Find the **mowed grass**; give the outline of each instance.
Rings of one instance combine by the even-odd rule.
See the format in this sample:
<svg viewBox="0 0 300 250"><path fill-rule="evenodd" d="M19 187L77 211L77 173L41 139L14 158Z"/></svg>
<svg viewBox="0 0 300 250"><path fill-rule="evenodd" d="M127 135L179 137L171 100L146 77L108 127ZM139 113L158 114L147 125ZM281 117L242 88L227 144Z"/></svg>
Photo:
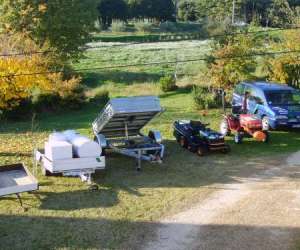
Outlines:
<svg viewBox="0 0 300 250"><path fill-rule="evenodd" d="M223 184L238 182L241 177L248 176L252 171L264 169L264 158L282 157L286 154L299 150L300 132L272 132L270 144L264 144L248 139L241 145L234 145L230 137L228 141L232 147L232 153L227 155L217 153L201 158L179 147L172 136L172 122L178 119L200 119L204 122L210 123L212 128L217 129L223 113L219 110L211 110L204 117L202 111L197 111L194 106L190 89L183 86L176 91L168 93L162 93L154 80L142 79L138 81L129 81L126 76L137 72L142 74L146 72L136 68L127 68L122 71L124 78L116 78L113 72L95 72L96 77L87 84L91 92L97 89L109 89L111 97L145 95L159 95L163 106L166 110L163 114L157 117L144 129L145 134L150 128L158 129L162 132L166 149L166 157L162 165L154 165L143 163L143 171L137 174L133 159L113 154L107 157L107 170L96 174L93 179L99 186L99 191L90 192L87 187L79 178L43 177L39 169L34 169L32 162L32 152L34 148L41 147L49 134L54 130L75 129L92 138L91 124L101 109L101 105L86 105L79 111L70 111L57 114L40 114L35 121L11 122L0 123L0 165L23 162L36 174L41 187L36 196L29 194L23 194L24 206L28 208L26 212L22 210L14 196L0 198L0 249L60 249L139 248L151 235L156 226L154 222L163 216L175 213L194 202L204 199L212 192L223 188ZM150 72L165 71L161 68L146 68ZM87 66L80 63L76 67Z"/></svg>

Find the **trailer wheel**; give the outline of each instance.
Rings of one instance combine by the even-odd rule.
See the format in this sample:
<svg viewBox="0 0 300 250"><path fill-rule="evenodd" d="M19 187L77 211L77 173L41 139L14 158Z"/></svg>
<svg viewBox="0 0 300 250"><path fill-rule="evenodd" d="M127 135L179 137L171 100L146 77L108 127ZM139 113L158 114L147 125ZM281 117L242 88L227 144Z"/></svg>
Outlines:
<svg viewBox="0 0 300 250"><path fill-rule="evenodd" d="M179 140L179 143L181 147L186 148L187 146L187 142L185 138L186 137L181 136Z"/></svg>
<svg viewBox="0 0 300 250"><path fill-rule="evenodd" d="M43 165L41 168L42 172L42 175L45 176L51 176L51 172L47 170Z"/></svg>
<svg viewBox="0 0 300 250"><path fill-rule="evenodd" d="M243 135L241 133L237 133L234 138L235 143L237 144L241 144L243 139Z"/></svg>
<svg viewBox="0 0 300 250"><path fill-rule="evenodd" d="M202 157L206 155L207 153L207 149L205 147L201 146L198 147L196 152L198 156Z"/></svg>

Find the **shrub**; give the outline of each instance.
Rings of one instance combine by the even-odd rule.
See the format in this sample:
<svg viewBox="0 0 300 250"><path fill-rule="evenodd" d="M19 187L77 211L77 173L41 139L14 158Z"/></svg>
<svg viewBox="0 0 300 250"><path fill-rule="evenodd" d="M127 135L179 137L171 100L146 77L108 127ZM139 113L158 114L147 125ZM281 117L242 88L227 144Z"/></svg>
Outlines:
<svg viewBox="0 0 300 250"><path fill-rule="evenodd" d="M161 23L159 27L162 32L175 32L177 31L177 27L175 23L174 22L166 21L168 22Z"/></svg>
<svg viewBox="0 0 300 250"><path fill-rule="evenodd" d="M122 22L113 22L111 26L111 30L114 32L125 32L127 31L127 27L126 23Z"/></svg>
<svg viewBox="0 0 300 250"><path fill-rule="evenodd" d="M150 32L148 33L152 32L153 28L153 24L152 23L139 21L134 24L134 25L137 31L142 32Z"/></svg>
<svg viewBox="0 0 300 250"><path fill-rule="evenodd" d="M177 89L176 83L176 79L172 76L167 76L160 78L160 87L163 92L165 92L172 91Z"/></svg>
<svg viewBox="0 0 300 250"><path fill-rule="evenodd" d="M208 109L215 108L219 107L220 103L221 100L220 100L215 92L210 91L208 87L199 86L195 86L197 87L194 87L192 93L195 104L197 108L202 109Z"/></svg>
<svg viewBox="0 0 300 250"><path fill-rule="evenodd" d="M91 98L90 98L89 102L96 104L103 104L108 102L109 100L109 91L100 89L101 90L96 91L95 95Z"/></svg>

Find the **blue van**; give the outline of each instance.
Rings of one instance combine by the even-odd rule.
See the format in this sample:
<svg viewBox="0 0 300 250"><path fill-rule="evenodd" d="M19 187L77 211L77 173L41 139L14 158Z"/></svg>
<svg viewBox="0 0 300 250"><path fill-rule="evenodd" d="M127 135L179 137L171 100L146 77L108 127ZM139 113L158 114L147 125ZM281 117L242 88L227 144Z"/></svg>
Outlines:
<svg viewBox="0 0 300 250"><path fill-rule="evenodd" d="M247 108L247 113L257 114L262 120L264 130L275 129L280 127L293 128L300 128L300 92L289 86L280 84L264 82L242 82L235 87L232 102L233 111L241 110L244 103L244 99L245 93L248 93Z"/></svg>

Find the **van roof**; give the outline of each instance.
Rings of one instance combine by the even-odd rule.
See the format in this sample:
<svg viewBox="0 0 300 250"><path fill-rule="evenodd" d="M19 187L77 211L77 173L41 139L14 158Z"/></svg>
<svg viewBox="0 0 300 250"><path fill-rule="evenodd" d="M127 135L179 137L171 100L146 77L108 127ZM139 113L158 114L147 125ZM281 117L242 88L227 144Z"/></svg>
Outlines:
<svg viewBox="0 0 300 250"><path fill-rule="evenodd" d="M274 83L262 81L257 81L259 82L243 82L243 84L250 86L252 86L262 90L293 90L293 88L288 86L289 85Z"/></svg>

